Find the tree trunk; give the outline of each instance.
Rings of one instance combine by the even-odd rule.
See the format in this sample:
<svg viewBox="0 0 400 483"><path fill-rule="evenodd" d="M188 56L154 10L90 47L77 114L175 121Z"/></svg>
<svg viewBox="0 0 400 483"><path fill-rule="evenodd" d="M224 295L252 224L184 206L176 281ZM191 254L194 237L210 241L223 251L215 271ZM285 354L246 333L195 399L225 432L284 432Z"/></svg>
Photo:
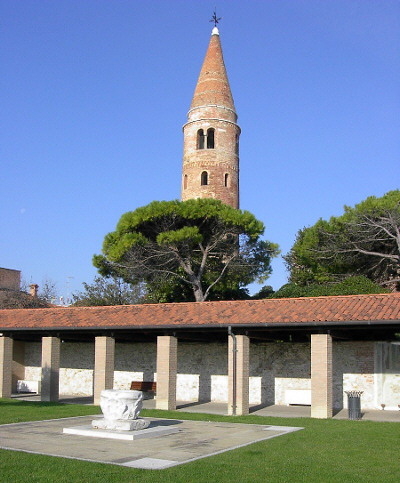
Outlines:
<svg viewBox="0 0 400 483"><path fill-rule="evenodd" d="M205 301L205 298L201 283L202 282L195 277L193 276L191 277L190 277L192 285L194 295L196 303L197 302L201 302Z"/></svg>
<svg viewBox="0 0 400 483"><path fill-rule="evenodd" d="M201 289L198 289L194 288L194 294L196 303L197 302L201 302L205 301L204 295Z"/></svg>

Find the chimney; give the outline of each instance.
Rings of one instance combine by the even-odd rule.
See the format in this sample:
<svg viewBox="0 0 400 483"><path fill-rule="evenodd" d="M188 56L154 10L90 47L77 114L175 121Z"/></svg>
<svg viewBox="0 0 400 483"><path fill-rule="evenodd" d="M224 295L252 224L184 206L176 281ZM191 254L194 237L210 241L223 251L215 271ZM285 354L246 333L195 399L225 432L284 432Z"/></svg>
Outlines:
<svg viewBox="0 0 400 483"><path fill-rule="evenodd" d="M39 286L36 284L31 284L30 287L30 295L35 298L36 298L38 294L38 290Z"/></svg>

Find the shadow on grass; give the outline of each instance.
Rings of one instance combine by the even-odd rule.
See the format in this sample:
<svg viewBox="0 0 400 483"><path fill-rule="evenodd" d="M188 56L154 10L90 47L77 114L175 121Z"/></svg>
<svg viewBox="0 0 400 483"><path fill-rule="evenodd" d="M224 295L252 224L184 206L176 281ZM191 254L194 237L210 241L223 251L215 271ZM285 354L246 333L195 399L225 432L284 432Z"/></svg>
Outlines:
<svg viewBox="0 0 400 483"><path fill-rule="evenodd" d="M68 404L57 402L43 402L7 399L0 399L0 424L8 424L16 422L21 422L36 421L69 417L73 417L98 414L100 410L99 406L86 405Z"/></svg>
<svg viewBox="0 0 400 483"><path fill-rule="evenodd" d="M53 402L31 401L22 400L8 399L0 399L0 406L14 406L23 407L21 406L30 407L56 407L65 406L68 404L61 402Z"/></svg>
<svg viewBox="0 0 400 483"><path fill-rule="evenodd" d="M94 401L93 396L87 396L89 397L84 397L74 398L76 397L68 398L62 398L58 401L61 403L70 404L84 404L82 405L94 404Z"/></svg>

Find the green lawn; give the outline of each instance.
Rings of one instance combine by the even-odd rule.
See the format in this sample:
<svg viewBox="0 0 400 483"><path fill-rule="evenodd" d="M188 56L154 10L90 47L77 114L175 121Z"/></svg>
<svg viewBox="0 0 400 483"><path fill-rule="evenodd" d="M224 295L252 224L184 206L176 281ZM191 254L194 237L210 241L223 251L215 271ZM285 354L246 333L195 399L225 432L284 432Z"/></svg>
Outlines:
<svg viewBox="0 0 400 483"><path fill-rule="evenodd" d="M0 482L166 482L289 482L397 482L400 478L400 460L399 456L400 424L363 421L329 420L317 420L302 418L275 418L255 416L234 417L150 410L143 410L141 414L147 416L197 420L238 422L253 424L300 426L306 429L300 431L183 465L160 471L139 470L116 466L0 450ZM99 413L98 407L49 403L38 403L0 399L0 424L92 414Z"/></svg>

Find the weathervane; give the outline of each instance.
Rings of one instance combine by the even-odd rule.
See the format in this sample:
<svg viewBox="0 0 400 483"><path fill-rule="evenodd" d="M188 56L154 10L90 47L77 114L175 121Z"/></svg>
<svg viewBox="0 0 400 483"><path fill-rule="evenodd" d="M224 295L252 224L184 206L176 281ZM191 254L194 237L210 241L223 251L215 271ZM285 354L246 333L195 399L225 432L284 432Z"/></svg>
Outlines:
<svg viewBox="0 0 400 483"><path fill-rule="evenodd" d="M212 18L211 17L210 22L214 22L214 26L216 27L219 22L222 18L222 17L217 18L216 12L216 8L215 7L214 12Z"/></svg>

